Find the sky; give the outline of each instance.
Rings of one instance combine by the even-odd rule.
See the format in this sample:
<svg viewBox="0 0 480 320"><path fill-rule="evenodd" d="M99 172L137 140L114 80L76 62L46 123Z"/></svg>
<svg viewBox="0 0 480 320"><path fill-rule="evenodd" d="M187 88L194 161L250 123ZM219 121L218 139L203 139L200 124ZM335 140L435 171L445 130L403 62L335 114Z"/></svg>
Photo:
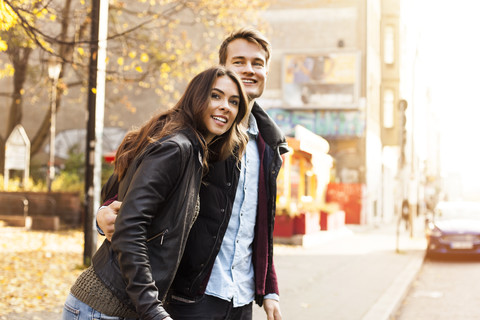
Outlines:
<svg viewBox="0 0 480 320"><path fill-rule="evenodd" d="M480 30L480 20L478 16L480 9L480 2L469 0L448 1L444 0L428 0L430 6L425 6L422 10L422 32L420 48L426 53L428 58L423 62L429 64L432 87L432 105L439 110L441 125L442 144L440 151L445 172L458 172L462 177L465 192L471 192L476 190L480 195L480 150L479 146L480 128L480 38L478 34Z"/></svg>

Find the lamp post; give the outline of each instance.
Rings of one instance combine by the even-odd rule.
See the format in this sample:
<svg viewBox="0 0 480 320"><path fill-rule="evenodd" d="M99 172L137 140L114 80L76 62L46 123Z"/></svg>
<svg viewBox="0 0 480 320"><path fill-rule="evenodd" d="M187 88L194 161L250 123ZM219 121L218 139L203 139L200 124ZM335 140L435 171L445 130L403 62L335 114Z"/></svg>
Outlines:
<svg viewBox="0 0 480 320"><path fill-rule="evenodd" d="M55 176L55 168L54 164L55 160L55 145L56 123L56 101L57 85L59 77L61 70L61 65L57 59L51 58L48 63L48 75L51 82L50 107L51 114L50 117L50 137L49 158L47 179L47 183L48 191L51 192L51 186Z"/></svg>

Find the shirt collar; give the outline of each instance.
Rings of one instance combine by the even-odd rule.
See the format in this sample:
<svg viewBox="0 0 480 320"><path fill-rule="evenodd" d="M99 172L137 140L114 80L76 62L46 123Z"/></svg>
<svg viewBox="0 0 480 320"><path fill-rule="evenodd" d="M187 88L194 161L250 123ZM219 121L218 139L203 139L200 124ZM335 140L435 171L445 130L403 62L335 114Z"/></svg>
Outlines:
<svg viewBox="0 0 480 320"><path fill-rule="evenodd" d="M249 118L249 127L248 125L247 133L256 137L257 137L259 132L257 122L254 116L250 113Z"/></svg>

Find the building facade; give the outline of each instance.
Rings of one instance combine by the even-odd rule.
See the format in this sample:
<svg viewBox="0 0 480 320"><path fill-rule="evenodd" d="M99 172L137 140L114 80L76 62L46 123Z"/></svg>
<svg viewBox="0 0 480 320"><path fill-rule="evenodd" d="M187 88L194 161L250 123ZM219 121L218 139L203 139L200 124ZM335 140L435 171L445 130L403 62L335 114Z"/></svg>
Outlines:
<svg viewBox="0 0 480 320"><path fill-rule="evenodd" d="M298 123L326 139L330 145L329 153L334 159L332 178L326 197L328 201L344 202L347 223L369 224L393 219L403 191L400 171L402 115L399 109L401 99L400 90L400 0L356 1L349 0L333 1L304 1L276 1L263 15L269 26L268 36L272 42L273 54L266 92L260 102L288 136Z"/></svg>

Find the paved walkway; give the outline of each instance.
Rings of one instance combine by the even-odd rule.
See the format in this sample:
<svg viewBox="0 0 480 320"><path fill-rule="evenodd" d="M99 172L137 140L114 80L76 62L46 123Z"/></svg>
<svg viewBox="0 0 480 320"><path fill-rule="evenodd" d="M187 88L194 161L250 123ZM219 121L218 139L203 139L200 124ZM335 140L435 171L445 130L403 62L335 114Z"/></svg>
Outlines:
<svg viewBox="0 0 480 320"><path fill-rule="evenodd" d="M422 264L426 245L421 222L418 222L414 238L409 237L403 226L397 241L396 223L388 224L379 227L350 225L341 230L322 232L304 239L304 246L277 245L275 249L275 264L280 282L281 306L284 320L317 320L321 319L332 320L388 320L401 302ZM8 314L8 320L51 320L60 319L61 308L55 312L34 312L26 314ZM266 319L264 311L256 305L254 311L254 320Z"/></svg>
<svg viewBox="0 0 480 320"><path fill-rule="evenodd" d="M426 243L424 238L422 222L418 221L415 228L415 237L410 237L402 224L397 242L397 227L395 223L388 224L377 227L356 226L350 225L339 231L317 235L308 241L309 245L304 247L279 245L275 250L275 263L280 283L281 303L282 313L285 320L296 319L315 320L320 319L337 320L383 320L389 319L403 299L411 282L412 282L422 265ZM266 319L264 311L256 306L254 310L254 320Z"/></svg>

